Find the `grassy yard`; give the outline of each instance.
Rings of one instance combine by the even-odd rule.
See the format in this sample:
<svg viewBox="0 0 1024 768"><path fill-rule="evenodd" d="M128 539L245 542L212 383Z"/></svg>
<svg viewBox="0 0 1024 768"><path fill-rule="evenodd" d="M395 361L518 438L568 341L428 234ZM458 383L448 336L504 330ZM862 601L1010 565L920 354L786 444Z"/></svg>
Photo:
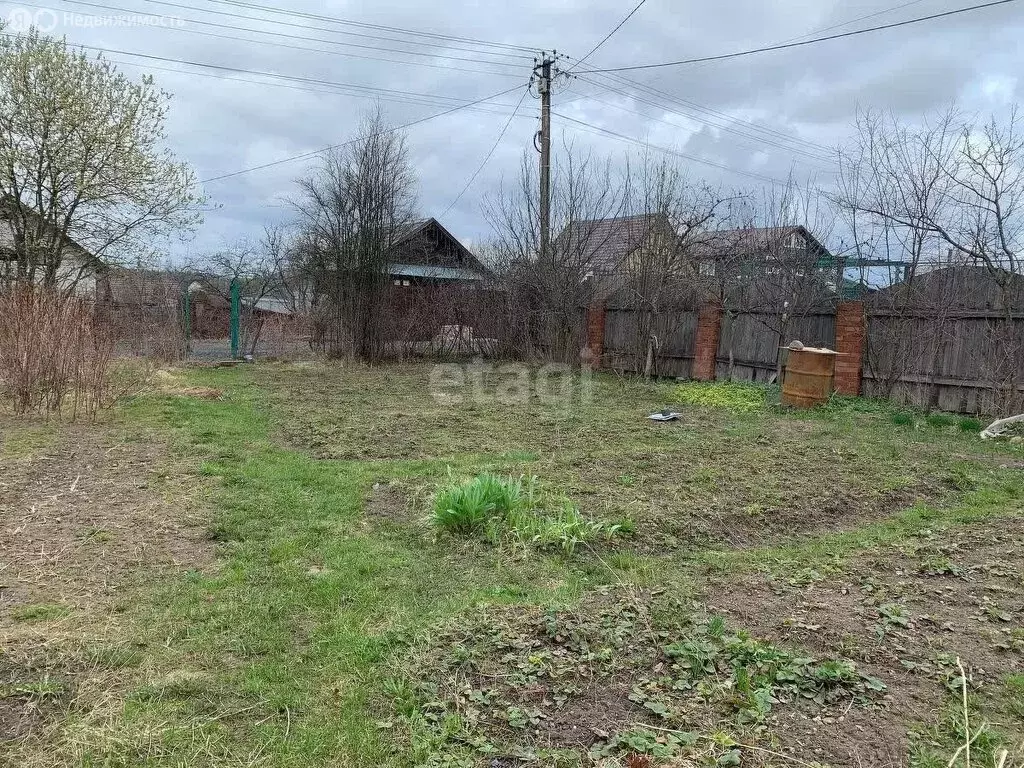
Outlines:
<svg viewBox="0 0 1024 768"><path fill-rule="evenodd" d="M838 399L820 412L786 413L758 388L595 377L588 401L444 404L430 396L428 366L369 368L308 363L170 372L149 392L93 425L61 427L0 418L0 640L0 766L453 766L584 765L889 765L946 766L964 739L964 689L974 765L995 765L1001 748L1010 750L1005 767L1024 761L1024 450L981 441L972 420L901 412L868 400ZM485 473L522 483L541 510L541 529L511 517L497 535L449 532L432 523L438 495ZM645 416L666 406L681 411L681 420L656 424Z"/></svg>

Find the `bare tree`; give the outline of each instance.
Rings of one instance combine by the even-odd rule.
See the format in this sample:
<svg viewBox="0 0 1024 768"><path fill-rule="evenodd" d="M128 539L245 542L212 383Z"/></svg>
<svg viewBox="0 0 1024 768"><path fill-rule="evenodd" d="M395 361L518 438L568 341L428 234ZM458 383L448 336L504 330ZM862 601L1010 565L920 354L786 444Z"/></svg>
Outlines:
<svg viewBox="0 0 1024 768"><path fill-rule="evenodd" d="M311 277L319 323L327 353L332 356L351 356L375 362L384 354L381 310L387 287L387 267L392 246L412 222L415 200L415 179L404 135L388 128L380 109L364 118L357 138L345 147L325 154L318 168L298 181L300 192L294 202L302 235L298 250L303 261L301 270Z"/></svg>
<svg viewBox="0 0 1024 768"><path fill-rule="evenodd" d="M918 128L903 127L895 118L869 114L859 117L857 144L840 156L841 184L837 198L851 228L855 228L860 255L907 261L901 290L886 292L897 303L887 308L892 313L931 312L931 322L926 326L930 359L923 366L932 372L930 405L937 405L939 366L956 330L955 299L969 287L927 279L927 292L914 290L923 277L940 265L975 267L996 290L989 307L993 319L987 329L981 365L1002 408L1020 408L1022 339L1013 319L1020 310L1021 247L1024 230L1024 141L1016 108L1001 122L994 117L978 127L952 109ZM910 356L885 357L897 367ZM889 386L903 374L888 371ZM894 322L892 326L896 335L907 329Z"/></svg>
<svg viewBox="0 0 1024 768"><path fill-rule="evenodd" d="M276 314L294 314L298 311L296 296L301 289L295 281L289 283L288 253L286 237L282 227L268 225L259 241L242 240L232 247L207 256L192 270L199 274L209 274L211 279L201 280L203 289L230 303L233 284L237 286L240 299L239 316L239 343L241 351L252 355L256 354L267 318Z"/></svg>
<svg viewBox="0 0 1024 768"><path fill-rule="evenodd" d="M601 288L601 278L608 266L603 258L610 241L622 234L604 223L628 213L628 179L617 177L610 161L602 161L567 146L553 172L551 191L551 224L553 232L561 232L551 244L549 257L540 259L539 211L537 172L531 159L524 156L518 177L512 187L506 187L497 197L485 202L484 213L494 232L489 251L498 280L509 297L508 333L514 338L518 354L568 360L579 355L582 311Z"/></svg>
<svg viewBox="0 0 1024 768"><path fill-rule="evenodd" d="M679 332L683 314L665 310L696 309L700 298L700 264L710 245L718 239L722 229L731 226L734 205L741 197L700 182L691 182L679 167L664 160L655 161L646 156L641 158L630 189L631 207L644 212L646 217L639 245L624 266L625 283L621 292L636 313L636 349L643 351L642 369L645 376L655 375L665 339Z"/></svg>
<svg viewBox="0 0 1024 768"><path fill-rule="evenodd" d="M728 352L730 376L734 375L737 362L736 340L743 337L754 341L752 348L778 350L772 357L776 378L780 377L784 359L782 350L794 333L813 332L806 322L817 312L833 305L842 278L841 271L826 245L832 234L832 215L821 193L809 186L803 188L792 180L784 184L735 198L731 213L732 228L724 228L714 233L702 246L704 268L701 282L705 294L721 303L730 326L725 341ZM824 340L808 337L806 341L815 342Z"/></svg>

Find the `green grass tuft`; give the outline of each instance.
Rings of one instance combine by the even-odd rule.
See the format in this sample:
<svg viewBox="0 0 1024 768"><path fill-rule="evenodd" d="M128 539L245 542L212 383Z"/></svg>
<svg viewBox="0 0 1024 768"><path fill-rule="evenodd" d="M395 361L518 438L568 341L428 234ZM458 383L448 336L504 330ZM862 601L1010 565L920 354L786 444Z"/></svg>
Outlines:
<svg viewBox="0 0 1024 768"><path fill-rule="evenodd" d="M944 428L957 425L959 421L958 417L947 413L939 412L932 412L926 418L926 423L930 426L936 428Z"/></svg>
<svg viewBox="0 0 1024 768"><path fill-rule="evenodd" d="M892 423L898 426L914 426L916 422L916 419L913 413L902 411L894 412L891 417Z"/></svg>
<svg viewBox="0 0 1024 768"><path fill-rule="evenodd" d="M439 528L462 535L480 534L492 544L512 543L544 550L556 549L570 555L582 544L634 532L631 521L609 522L589 519L567 500L542 501L537 477L503 478L484 472L465 483L448 485L437 492L434 499L433 522Z"/></svg>
<svg viewBox="0 0 1024 768"><path fill-rule="evenodd" d="M985 427L979 419L970 417L963 417L959 419L958 425L960 432L971 433L980 433Z"/></svg>
<svg viewBox="0 0 1024 768"><path fill-rule="evenodd" d="M22 606L15 608L11 611L11 616L15 621L28 622L48 621L63 618L69 615L72 611L70 607L62 604L34 604Z"/></svg>

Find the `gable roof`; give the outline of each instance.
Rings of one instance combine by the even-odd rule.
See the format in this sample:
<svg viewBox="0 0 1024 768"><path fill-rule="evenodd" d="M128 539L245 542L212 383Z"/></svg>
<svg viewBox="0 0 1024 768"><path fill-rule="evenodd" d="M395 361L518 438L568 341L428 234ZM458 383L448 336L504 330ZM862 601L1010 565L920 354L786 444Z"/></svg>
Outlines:
<svg viewBox="0 0 1024 768"><path fill-rule="evenodd" d="M833 256L823 244L803 225L789 225L773 227L745 227L709 232L707 236L695 245L695 255L699 258L713 258L727 255L768 253L775 249L783 247L786 240L794 234L802 236L806 241L812 252L818 252L820 260L831 260Z"/></svg>
<svg viewBox="0 0 1024 768"><path fill-rule="evenodd" d="M592 220L570 221L554 241L554 248L581 266L595 273L610 274L621 270L631 255L638 249L656 232L672 232L667 215L646 213L638 215Z"/></svg>
<svg viewBox="0 0 1024 768"><path fill-rule="evenodd" d="M0 201L0 259L7 258L12 258L16 247L14 226L11 222L11 212L15 205L21 206L12 198L8 197ZM63 239L65 245L64 257L77 257L85 264L98 271L105 269L107 265L70 237L65 235ZM24 214L28 218L39 218L39 214L30 209L22 209Z"/></svg>
<svg viewBox="0 0 1024 768"><path fill-rule="evenodd" d="M392 266L396 267L422 263L422 254L413 250L421 239L428 236L433 229L442 240L447 243L454 257L451 263L437 264L429 264L429 266L468 270L480 276L487 275L489 271L478 258L435 218L429 218L413 221L404 226L399 232L391 248L392 256Z"/></svg>

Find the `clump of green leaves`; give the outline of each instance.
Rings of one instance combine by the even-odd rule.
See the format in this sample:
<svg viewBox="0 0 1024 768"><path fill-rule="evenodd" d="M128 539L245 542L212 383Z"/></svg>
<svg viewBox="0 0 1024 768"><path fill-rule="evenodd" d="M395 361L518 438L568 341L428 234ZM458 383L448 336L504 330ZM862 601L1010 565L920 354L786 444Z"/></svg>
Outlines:
<svg viewBox="0 0 1024 768"><path fill-rule="evenodd" d="M564 499L549 500L539 490L537 477L504 478L485 473L463 483L455 483L439 490L434 499L433 523L440 528L463 535L480 535L492 544L509 543L545 549L555 549L571 555L579 545L599 540L610 540L620 535L634 532L631 521L611 522L586 518L575 505Z"/></svg>
<svg viewBox="0 0 1024 768"><path fill-rule="evenodd" d="M471 534L483 530L493 519L505 517L523 504L523 479L503 478L485 472L465 483L449 485L438 492L434 499L434 521L436 525L456 533Z"/></svg>
<svg viewBox="0 0 1024 768"><path fill-rule="evenodd" d="M801 698L808 699L820 705L851 697L864 701L887 687L879 680L859 672L854 662L844 659L822 660L806 657L752 637L746 633L726 631L723 622L713 617L706 625L698 626L689 637L665 646L663 651L672 661L671 669L674 679L671 684L674 690L691 690L706 698L716 693L731 702L740 724L760 723L765 719L774 703Z"/></svg>
<svg viewBox="0 0 1024 768"><path fill-rule="evenodd" d="M675 389L675 398L681 405L721 408L736 413L747 413L765 409L771 390L760 385L749 383L722 381L724 382L686 382Z"/></svg>
<svg viewBox="0 0 1024 768"><path fill-rule="evenodd" d="M916 422L916 419L913 413L904 411L898 411L893 413L891 417L892 423L898 426L914 426Z"/></svg>

